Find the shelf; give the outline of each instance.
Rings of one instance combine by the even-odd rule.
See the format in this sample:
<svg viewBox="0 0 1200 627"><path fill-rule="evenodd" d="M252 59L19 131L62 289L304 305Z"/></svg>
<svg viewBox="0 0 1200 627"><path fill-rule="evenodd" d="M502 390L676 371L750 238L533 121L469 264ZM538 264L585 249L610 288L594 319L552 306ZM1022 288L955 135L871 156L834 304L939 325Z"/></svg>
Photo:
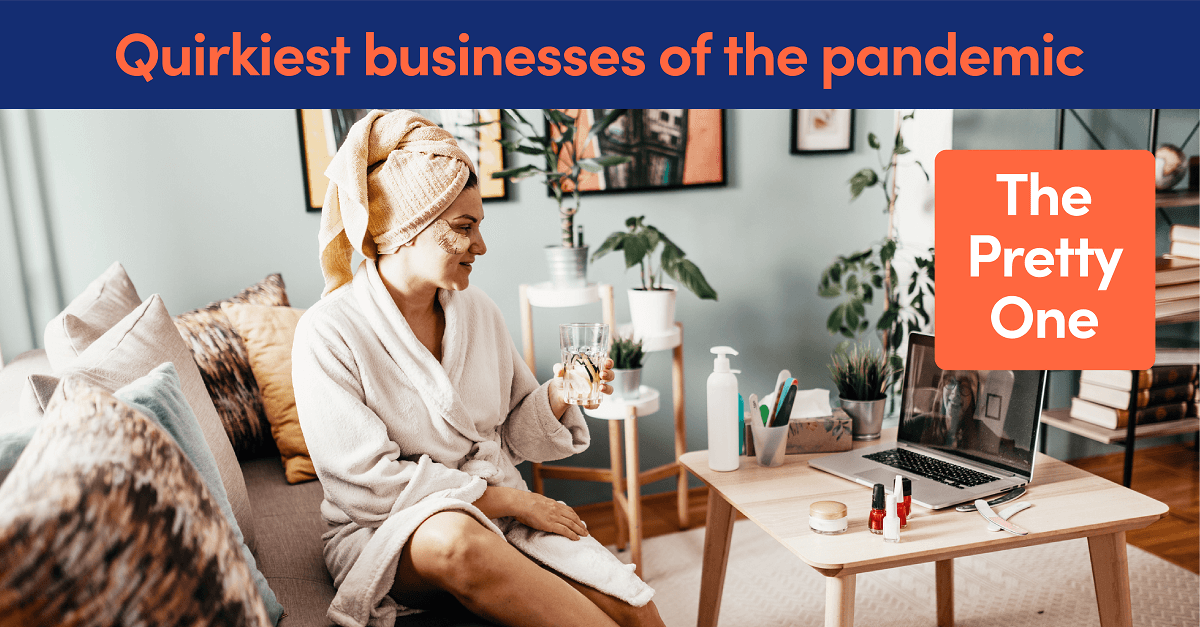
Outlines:
<svg viewBox="0 0 1200 627"><path fill-rule="evenodd" d="M622 337L629 337L633 335L635 339L642 340L644 352L651 352L672 350L681 344L682 332L678 325L672 326L668 332L654 335L646 335L636 334L632 323L627 323L618 326L618 334Z"/></svg>
<svg viewBox="0 0 1200 627"><path fill-rule="evenodd" d="M528 300L533 307L552 308L573 307L601 301L598 284L590 283L585 287L562 289L555 288L551 282L545 282L527 286Z"/></svg>
<svg viewBox="0 0 1200 627"><path fill-rule="evenodd" d="M603 396L599 407L591 410L583 409L584 413L590 417L609 420L625 420L628 416L628 409L631 405L636 409L638 417L642 417L658 412L660 393L655 389L644 385L639 388L639 398L635 401L627 402L610 395Z"/></svg>
<svg viewBox="0 0 1200 627"><path fill-rule="evenodd" d="M1200 192L1187 190L1180 190L1178 191L1165 191L1157 192L1155 198L1155 206L1159 208L1169 208L1195 206L1200 205Z"/></svg>
<svg viewBox="0 0 1200 627"><path fill-rule="evenodd" d="M1069 408L1043 410L1041 418L1042 423L1099 442L1109 444L1124 442L1127 432L1126 428L1110 429L1085 421L1069 417ZM1135 438L1163 437L1200 431L1200 418L1192 417L1171 421L1136 426Z"/></svg>
<svg viewBox="0 0 1200 627"><path fill-rule="evenodd" d="M1156 325L1164 325L1186 323L1200 321L1200 312L1187 312L1185 313L1177 314L1156 319Z"/></svg>

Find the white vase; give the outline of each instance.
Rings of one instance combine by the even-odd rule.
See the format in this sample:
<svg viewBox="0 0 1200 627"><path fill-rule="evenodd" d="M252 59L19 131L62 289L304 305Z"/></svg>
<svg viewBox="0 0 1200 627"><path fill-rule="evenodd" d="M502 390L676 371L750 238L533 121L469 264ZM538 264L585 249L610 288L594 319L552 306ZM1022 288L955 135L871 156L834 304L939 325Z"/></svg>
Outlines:
<svg viewBox="0 0 1200 627"><path fill-rule="evenodd" d="M674 327L675 304L677 291L673 286L662 289L654 290L632 289L628 291L631 318L636 336L644 338L669 333Z"/></svg>

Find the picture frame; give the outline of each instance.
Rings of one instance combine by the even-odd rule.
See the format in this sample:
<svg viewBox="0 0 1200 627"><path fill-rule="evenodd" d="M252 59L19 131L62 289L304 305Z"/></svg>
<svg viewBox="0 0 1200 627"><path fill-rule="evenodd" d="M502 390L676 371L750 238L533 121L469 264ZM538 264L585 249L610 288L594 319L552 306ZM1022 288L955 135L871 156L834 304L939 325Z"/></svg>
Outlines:
<svg viewBox="0 0 1200 627"><path fill-rule="evenodd" d="M580 179L580 193L584 195L608 194L715 187L721 187L727 184L725 121L725 109L632 109L584 146L582 157L621 155L632 157L629 163L607 167L600 173L582 172ZM562 110L573 117L580 115L591 121L599 120L610 110L605 109ZM590 124L585 122L580 125L579 134L586 137ZM550 122L545 121L545 133L552 133Z"/></svg>
<svg viewBox="0 0 1200 627"><path fill-rule="evenodd" d="M296 109L302 171L307 212L320 212L329 183L324 173L351 126L370 111L366 109ZM414 109L414 111L449 130L454 134L460 145L475 161L480 191L485 202L508 200L508 181L504 179L492 179L491 173L506 169L507 157L500 142L504 131L500 124L489 124L477 127L465 127L467 123L499 120L500 109Z"/></svg>
<svg viewBox="0 0 1200 627"><path fill-rule="evenodd" d="M792 109L791 114L791 126L790 149L791 154L803 155L854 152L855 109L818 109L810 110Z"/></svg>

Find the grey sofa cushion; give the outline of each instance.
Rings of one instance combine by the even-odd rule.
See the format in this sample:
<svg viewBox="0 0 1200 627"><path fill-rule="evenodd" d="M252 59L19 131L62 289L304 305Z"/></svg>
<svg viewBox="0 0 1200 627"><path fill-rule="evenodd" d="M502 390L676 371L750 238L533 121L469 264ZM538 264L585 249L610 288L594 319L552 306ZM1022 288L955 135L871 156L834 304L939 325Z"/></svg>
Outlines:
<svg viewBox="0 0 1200 627"><path fill-rule="evenodd" d="M320 483L316 481L292 485L286 482L282 461L278 456L243 461L242 468L258 534L258 565L284 609L285 614L277 627L328 627L333 624L325 614L336 592L324 562L322 535L327 527L320 514L323 491ZM459 605L442 611L423 613L397 618L396 627L495 627L490 623L474 616Z"/></svg>

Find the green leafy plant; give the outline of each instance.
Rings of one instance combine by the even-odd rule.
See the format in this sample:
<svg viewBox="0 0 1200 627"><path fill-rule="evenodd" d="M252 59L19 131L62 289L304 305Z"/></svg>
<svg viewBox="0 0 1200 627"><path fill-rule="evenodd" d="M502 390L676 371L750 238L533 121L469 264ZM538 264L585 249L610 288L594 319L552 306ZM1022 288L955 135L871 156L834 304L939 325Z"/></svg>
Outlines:
<svg viewBox="0 0 1200 627"><path fill-rule="evenodd" d="M687 258L683 251L654 226L644 224L644 216L628 218L625 223L628 231L618 231L609 235L592 257L593 261L613 251L623 251L626 269L639 265L643 290L662 290L662 277L664 273L689 289L700 298L717 300L717 294L708 283L699 268ZM662 246L657 270L653 263L654 252Z"/></svg>
<svg viewBox="0 0 1200 627"><path fill-rule="evenodd" d="M927 329L932 321L926 307L926 298L931 302L934 296L934 248L928 248L928 256L912 253L914 268L906 282L902 282L894 265L898 251L903 250L894 224L896 202L899 192L895 183L895 170L902 165L901 157L912 151L905 145L900 126L914 115L910 113L901 118L889 156L885 162L881 143L874 133L868 134L868 143L878 154L880 169L864 168L853 175L849 181L852 199L857 199L867 188L879 186L885 197L888 220L887 235L882 241L868 249L837 257L822 273L818 291L821 297L842 299L827 318L827 328L831 334L840 334L853 340L871 328L865 306L873 302L877 289L885 298L884 310L874 325L892 368L899 371L904 365L898 351L910 331ZM920 161L914 159L911 163L918 165L928 181L929 177Z"/></svg>
<svg viewBox="0 0 1200 627"><path fill-rule="evenodd" d="M581 122L587 110L579 110L578 115L572 116L559 109L541 109L547 130L538 129L516 109L503 109L498 121L504 129L511 131L510 138L500 140L501 145L509 152L538 157L537 162L492 173L492 178L505 178L513 182L540 175L557 202L560 218L562 248L574 247L574 217L579 210L581 202L579 179L583 172L599 173L606 167L622 164L632 160L627 156L612 155L589 158L580 157L584 147L625 113L625 109L611 109L582 135L579 131ZM497 122L493 121L468 125L473 127ZM570 193L570 203L563 204Z"/></svg>
<svg viewBox="0 0 1200 627"><path fill-rule="evenodd" d="M637 369L642 368L644 357L643 340L634 341L631 337L618 337L613 342L609 352L609 357L613 360L615 369Z"/></svg>
<svg viewBox="0 0 1200 627"><path fill-rule="evenodd" d="M828 369L842 399L857 401L870 401L887 399L887 388L893 380L896 371L882 350L877 350L862 344L856 344L849 350L842 349L834 353Z"/></svg>

